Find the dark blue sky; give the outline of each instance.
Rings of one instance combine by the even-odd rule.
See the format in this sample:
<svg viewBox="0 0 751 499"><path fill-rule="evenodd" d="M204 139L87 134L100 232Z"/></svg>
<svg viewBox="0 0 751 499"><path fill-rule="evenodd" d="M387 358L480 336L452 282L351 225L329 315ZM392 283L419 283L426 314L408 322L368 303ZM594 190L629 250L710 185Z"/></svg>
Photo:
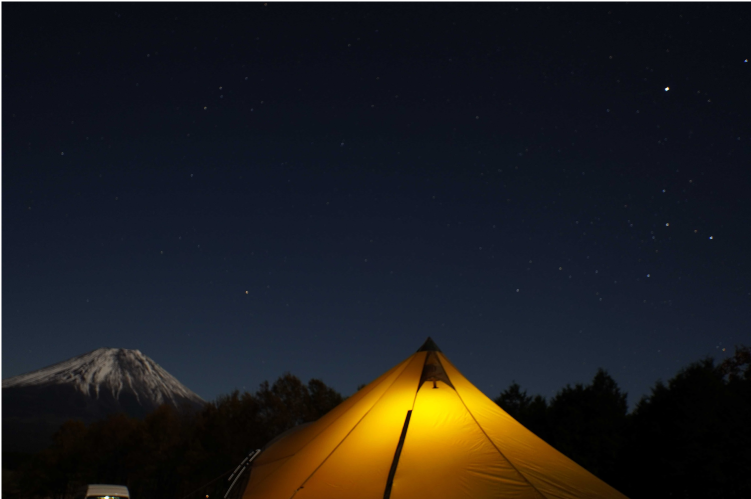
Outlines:
<svg viewBox="0 0 751 499"><path fill-rule="evenodd" d="M287 370L305 380L315 376L347 395L413 352L430 335L469 379L492 398L515 380L531 393L550 396L568 383L589 382L599 366L606 369L635 403L658 380L707 355L724 358L735 344L751 342L751 206L751 114L747 4L114 4L2 4L2 56L2 377L14 376L103 346L140 349L205 399L274 379Z"/></svg>

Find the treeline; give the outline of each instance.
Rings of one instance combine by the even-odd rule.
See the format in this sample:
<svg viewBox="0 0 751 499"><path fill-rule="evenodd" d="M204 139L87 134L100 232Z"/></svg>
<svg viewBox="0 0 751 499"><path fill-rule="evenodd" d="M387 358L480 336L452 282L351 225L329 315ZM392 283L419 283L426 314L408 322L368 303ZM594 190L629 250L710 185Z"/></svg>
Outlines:
<svg viewBox="0 0 751 499"><path fill-rule="evenodd" d="M514 418L554 447L632 499L672 497L676 498L729 499L751 498L751 347L736 347L735 355L716 365L712 358L696 362L683 369L666 384L658 382L649 395L642 398L631 413L627 413L626 395L605 371L599 370L589 385L566 386L549 401L540 396L529 396L515 382L494 400Z"/></svg>
<svg viewBox="0 0 751 499"><path fill-rule="evenodd" d="M291 374L286 374L271 385L265 381L255 394L234 392L208 404L201 411L179 410L166 403L142 420L119 414L87 426L79 421L67 421L54 436L52 446L27 460L9 473L3 469L3 498L37 498L70 499L79 488L89 483L127 484L134 499L175 499L222 498L228 487L227 480L230 473L253 449L260 448L280 433L299 424L316 420L342 401L342 396L319 380L313 379L307 385Z"/></svg>
<svg viewBox="0 0 751 499"><path fill-rule="evenodd" d="M515 382L497 397L496 402L527 428L632 499L673 497L713 499L751 498L751 347L738 347L734 356L717 365L710 358L689 365L666 384L660 382L628 414L626 396L606 372L599 370L590 384L565 387L550 399L529 395ZM127 484L134 499L220 499L227 490L228 476L251 450L262 447L279 434L299 424L315 420L340 403L344 397L317 379L306 384L288 373L271 385L266 381L255 394L235 392L214 401L198 412L180 411L166 405L141 420L120 415L86 426L78 421L67 421L55 436L53 445L10 471L3 469L3 497L69 499L77 488L88 483ZM243 488L238 482L235 493Z"/></svg>

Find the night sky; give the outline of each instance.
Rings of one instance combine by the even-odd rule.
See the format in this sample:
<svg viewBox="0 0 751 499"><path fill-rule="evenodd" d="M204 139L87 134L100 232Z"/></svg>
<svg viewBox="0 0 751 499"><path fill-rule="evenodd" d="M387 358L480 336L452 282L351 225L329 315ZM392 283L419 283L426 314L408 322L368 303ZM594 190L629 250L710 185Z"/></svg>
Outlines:
<svg viewBox="0 0 751 499"><path fill-rule="evenodd" d="M288 371L306 381L316 376L346 396L411 354L430 335L470 381L494 398L514 380L531 393L550 397L567 384L588 383L602 366L635 403L659 379L668 380L689 363L710 355L719 360L731 354L735 344L751 343L751 50L750 4L536 4L350 4L232 3L228 4L2 3L2 378L20 374L102 347L139 349L208 401L236 389L252 391Z"/></svg>

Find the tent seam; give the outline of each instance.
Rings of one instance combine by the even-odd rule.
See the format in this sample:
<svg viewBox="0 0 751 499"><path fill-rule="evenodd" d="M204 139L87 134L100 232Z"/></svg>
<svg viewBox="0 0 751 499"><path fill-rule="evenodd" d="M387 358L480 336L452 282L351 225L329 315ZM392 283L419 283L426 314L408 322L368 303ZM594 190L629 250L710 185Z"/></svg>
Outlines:
<svg viewBox="0 0 751 499"><path fill-rule="evenodd" d="M311 473L294 492L289 498L292 499L296 494L307 482L323 465L338 448L350 435L359 425L362 421L380 401L383 396L388 392L391 387L401 376L404 370L408 367L409 363L405 363L405 367L395 378L389 386L358 421L342 439ZM415 391L415 397L413 400L412 406L414 409L414 403L417 391Z"/></svg>
<svg viewBox="0 0 751 499"><path fill-rule="evenodd" d="M511 466L534 490L538 492L543 499L547 499L547 496L540 491L515 465L498 447L488 435L484 429L477 420L472 412L466 404L459 392L455 388L455 392L465 408L472 418L475 423L486 438L496 450L502 458L506 460Z"/></svg>
<svg viewBox="0 0 751 499"><path fill-rule="evenodd" d="M291 458L300 452L313 442L317 437L346 414L346 410L344 413L335 419L324 428L314 437L307 443L302 447L296 451L284 457L279 458L264 464L264 465L273 463L283 459L289 459ZM370 411L380 399L384 395L382 394L371 406L368 410L358 422L350 431L351 432L359 423ZM257 484L259 485L265 481L282 468L280 467L270 473ZM336 447L332 450L332 454L338 447L349 435L349 432ZM310 476L303 481L302 485L304 485L315 472L319 468L316 468ZM401 376L401 371L395 378L392 384ZM405 367L401 370L403 371L409 363L408 363L406 358L405 361ZM295 491L291 497L294 497L299 487ZM388 387L384 392L388 391ZM326 459L331 455L329 454ZM323 464L324 460L319 467Z"/></svg>

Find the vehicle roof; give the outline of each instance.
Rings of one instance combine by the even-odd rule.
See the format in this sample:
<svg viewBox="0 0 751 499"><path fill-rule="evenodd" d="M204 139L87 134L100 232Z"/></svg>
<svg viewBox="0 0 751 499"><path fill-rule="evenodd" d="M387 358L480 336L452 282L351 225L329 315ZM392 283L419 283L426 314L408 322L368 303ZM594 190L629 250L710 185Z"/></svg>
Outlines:
<svg viewBox="0 0 751 499"><path fill-rule="evenodd" d="M127 487L122 485L98 484L89 484L87 489L86 496L108 496L125 497L129 498L129 492Z"/></svg>

